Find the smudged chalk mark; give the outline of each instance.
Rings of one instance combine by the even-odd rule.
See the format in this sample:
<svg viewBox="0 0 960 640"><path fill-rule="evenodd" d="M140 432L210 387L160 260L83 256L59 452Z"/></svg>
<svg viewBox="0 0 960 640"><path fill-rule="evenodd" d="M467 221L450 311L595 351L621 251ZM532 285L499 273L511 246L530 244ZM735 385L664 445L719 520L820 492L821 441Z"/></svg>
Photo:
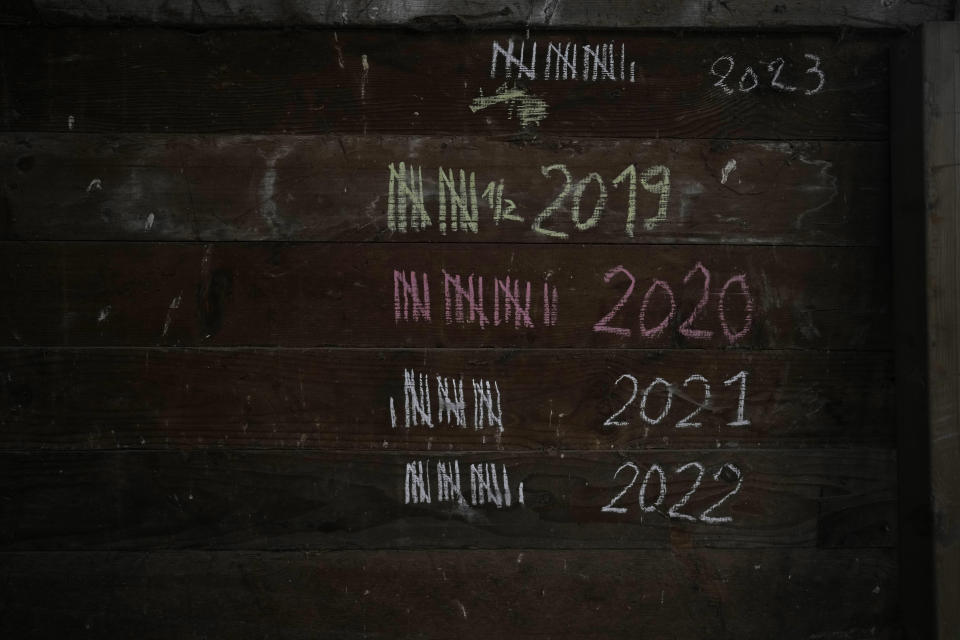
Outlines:
<svg viewBox="0 0 960 640"><path fill-rule="evenodd" d="M494 95L486 96L482 94L478 97L474 98L470 106L470 110L475 113L494 105L505 104L508 110L508 118L512 118L515 113L523 126L538 125L547 115L548 104L539 97L529 94L523 88L508 88L507 83L499 87Z"/></svg>
<svg viewBox="0 0 960 640"><path fill-rule="evenodd" d="M155 216L153 212L149 213L149 214L145 223L144 231L150 231L154 224L155 220Z"/></svg>
<svg viewBox="0 0 960 640"><path fill-rule="evenodd" d="M334 48L336 52L338 65L341 70L345 68L342 49L340 45L338 40L338 36L335 31L333 35L334 43Z"/></svg>
<svg viewBox="0 0 960 640"><path fill-rule="evenodd" d="M67 122L68 130L72 131L74 129L75 123L75 118L73 115L69 115L67 119Z"/></svg>
<svg viewBox="0 0 960 640"><path fill-rule="evenodd" d="M829 192L829 196L823 203L802 212L797 218L794 226L799 229L802 225L804 219L807 215L816 213L831 205L837 198L839 193L837 176L832 173L833 163L825 160L812 160L801 154L798 158L802 163L820 168L818 174L821 179L821 184L817 185L809 185L803 189L807 191L813 191L820 190Z"/></svg>
<svg viewBox="0 0 960 640"><path fill-rule="evenodd" d="M210 338L219 332L223 324L227 303L232 294L232 272L228 269L223 268L213 270L208 283L200 287L198 291L198 307L200 324L205 339Z"/></svg>
<svg viewBox="0 0 960 640"><path fill-rule="evenodd" d="M162 332L162 336L166 336L173 319L175 312L179 308L182 301L182 289L177 296L171 300L167 312Z"/></svg>
<svg viewBox="0 0 960 640"><path fill-rule="evenodd" d="M278 225L281 221L277 215L277 206L275 198L275 187L277 175L276 163L288 155L292 151L291 147L282 147L269 154L260 153L267 163L259 189L260 209L261 216L267 223L272 231L276 233Z"/></svg>
<svg viewBox="0 0 960 640"><path fill-rule="evenodd" d="M86 189L86 193L91 193L93 190L102 191L103 188L101 179L95 177L89 184Z"/></svg>
<svg viewBox="0 0 960 640"><path fill-rule="evenodd" d="M730 174L737 168L737 163L735 159L730 159L722 169L720 184L726 184Z"/></svg>
<svg viewBox="0 0 960 640"><path fill-rule="evenodd" d="M366 54L361 54L361 101L365 100L365 96L366 86L369 74L369 62Z"/></svg>

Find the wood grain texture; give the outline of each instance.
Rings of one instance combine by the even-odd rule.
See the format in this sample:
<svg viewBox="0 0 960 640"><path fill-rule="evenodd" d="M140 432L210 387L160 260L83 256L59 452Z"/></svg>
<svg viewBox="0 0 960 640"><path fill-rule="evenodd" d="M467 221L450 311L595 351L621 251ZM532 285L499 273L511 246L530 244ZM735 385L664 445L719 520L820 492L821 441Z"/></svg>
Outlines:
<svg viewBox="0 0 960 640"><path fill-rule="evenodd" d="M25 29L6 32L0 46L7 89L0 104L0 129L10 131L84 132L293 133L535 135L540 133L576 137L665 137L787 139L884 139L887 133L887 38L854 33L843 38L804 35L726 36L687 35L682 38L612 32L543 34L537 65L544 63L548 42L600 45L623 42L627 58L637 63L636 81L529 80L513 87L525 96L472 113L473 101L483 95L489 98L507 83L501 61L497 77L491 78L492 43L516 39L519 48L522 32L416 34L396 31L215 31L198 34L174 30L136 30ZM722 55L738 60L729 95L716 85L710 67ZM778 80L800 88L794 92L773 89L768 64L781 57L786 63ZM537 105L544 101L547 114L539 126L521 120L521 109ZM745 94L735 87L748 65L757 71L759 87ZM819 57L826 82L819 94L805 95L820 82L807 53Z"/></svg>
<svg viewBox="0 0 960 640"><path fill-rule="evenodd" d="M624 453L559 452L554 455L510 453L456 454L199 450L188 452L0 452L0 550L210 549L581 548L772 547L892 547L896 541L895 456L888 450L710 451L659 451ZM471 464L494 464L499 492L504 494L502 476L505 468L512 496L511 507L473 503ZM737 474L724 464L733 463L743 476L740 491L709 515L732 518L731 523L709 524L667 517L666 511L681 501L697 480L697 469L679 467L695 460L706 468L702 484L676 512L695 518L737 488ZM643 513L637 501L643 475L654 462L666 472L666 498L655 512ZM436 462L458 463L465 504L439 500ZM422 462L431 503L405 503L405 464ZM627 460L636 464L641 475L619 503L625 513L602 512L631 481L630 469L614 474ZM647 498L656 503L656 471ZM525 503L519 504L520 482L524 485Z"/></svg>
<svg viewBox="0 0 960 640"><path fill-rule="evenodd" d="M754 28L848 26L866 28L900 28L953 17L953 1L937 0L927 2L854 0L825 3L814 0L790 0L774 3L758 0L719 3L714 0L686 0L682 2L659 2L655 0L592 0L588 3L551 0L422 0L384 1L338 0L279 2L260 0L234 0L230 3L205 0L19 0L0 12L10 24L148 24L203 27L230 26L296 26L319 25L352 26L411 26L416 28L487 27L514 26L568 28L622 27L635 28Z"/></svg>
<svg viewBox="0 0 960 640"><path fill-rule="evenodd" d="M960 629L960 334L960 208L960 72L958 54L960 47L960 27L950 22L925 26L923 31L924 93L923 127L926 198L926 261L928 380L929 386L931 487L934 519L934 559L938 638L948 638Z"/></svg>
<svg viewBox="0 0 960 640"><path fill-rule="evenodd" d="M407 638L570 637L613 638L634 637L639 632L657 638L735 637L745 640L770 640L788 630L796 638L898 638L895 558L887 550L686 550L671 551L594 552L590 551L543 551L268 553L247 552L73 553L0 553L0 588L5 606L0 631L16 637L93 636L100 638L353 638L390 637Z"/></svg>
<svg viewBox="0 0 960 640"><path fill-rule="evenodd" d="M899 560L901 587L902 624L907 638L935 638L936 601L934 584L933 519L930 465L931 452L929 391L928 310L926 275L927 266L926 175L924 129L924 88L922 32L900 39L893 51L891 81L893 89L891 99L893 117L900 124L891 131L891 146L897 150L892 156L892 170L899 178L891 183L893 241L896 348L896 393L899 475L898 485L899 531Z"/></svg>
<svg viewBox="0 0 960 640"><path fill-rule="evenodd" d="M0 238L55 240L296 240L408 242L479 241L642 243L688 243L709 242L792 245L883 245L889 242L888 150L880 143L725 143L714 141L553 139L507 142L474 137L243 136L86 135L70 134L0 136ZM574 227L570 198L564 198L548 226L569 236L564 239L533 231L533 220L560 194L565 182L559 170L545 178L542 168L563 163L576 181L595 171L602 177L609 198L596 227L583 231ZM426 207L433 224L424 230L400 232L388 229L390 164L421 167ZM479 215L477 232L440 230L439 169L475 172ZM647 230L643 222L656 216L660 196L640 188L631 236L627 234L628 181L616 186L613 181L631 164L640 172L660 164L670 168L671 190L665 220ZM503 196L517 205L511 215L524 221L495 220L494 207L482 195L489 182L504 180ZM585 219L592 212L599 192L595 181L586 191L582 205Z"/></svg>
<svg viewBox="0 0 960 640"><path fill-rule="evenodd" d="M916 138L904 146L904 155L895 159L894 170L904 169L904 183L895 189L896 225L904 231L895 244L899 275L897 290L909 306L899 313L898 360L904 382L898 403L901 407L900 427L911 441L903 446L922 481L907 485L904 519L909 542L917 547L916 554L923 554L919 567L910 569L910 577L923 571L922 579L929 581L923 592L932 604L913 603L914 626L931 637L948 638L955 635L960 621L960 495L960 343L957 327L960 316L960 275L957 270L960 247L960 173L957 168L960 157L957 89L960 85L957 54L960 32L956 24L938 24L925 27L917 38L903 43L897 54L897 79L914 90L913 100L900 99L897 106L899 115L910 118L903 135Z"/></svg>
<svg viewBox="0 0 960 640"><path fill-rule="evenodd" d="M421 451L484 450L727 448L891 445L893 441L893 359L886 353L677 351L403 350L144 350L0 350L0 446L4 448L82 449L211 447ZM640 417L640 397L616 418L627 426L603 426L632 396L630 380L615 381L626 372L639 379L639 393L658 376L673 384L669 410L656 426ZM428 374L432 428L418 425L406 428L405 371ZM472 380L494 380L500 393L503 433L487 422L477 431ZM463 382L465 427L450 426L454 416L440 417L436 376ZM736 417L740 383L723 384L740 371L748 371L745 414L750 426L729 427ZM695 381L682 385L693 373L705 377L710 386L709 409L688 420L703 426L677 429L676 425L704 403L704 385ZM662 385L650 392L647 416L661 415L668 394ZM391 427L390 401L394 399L398 428Z"/></svg>
<svg viewBox="0 0 960 640"><path fill-rule="evenodd" d="M0 342L10 346L150 346L155 345L421 347L730 347L720 323L720 295L727 280L743 273L751 301L734 281L725 297L724 313L732 333L746 327L748 301L753 307L749 332L736 342L737 348L883 349L889 347L889 264L885 251L868 248L790 248L760 247L622 246L613 254L603 246L485 245L437 245L92 243L14 243L3 243L0 253L0 294L7 303L0 313ZM485 277L484 314L491 324L459 323L451 284L451 324L445 320L444 273L461 276L461 287L466 288L468 276ZM507 321L494 326L493 279L509 276L531 284L530 329ZM678 310L661 334L644 337L638 324L643 300L656 278L670 285ZM401 298L401 315L406 307L408 320L395 321L394 270L417 273L422 298L423 273L427 273L431 304L430 322L416 320ZM604 274L621 264L636 278L635 291L608 325L631 330L630 337L592 330L626 293L630 279L618 272L605 285ZM687 338L678 331L703 298L704 277L696 271L684 287L683 280L699 261L712 272L709 299L690 327L712 333L708 338ZM670 315L669 296L659 284L650 297L644 317L648 331ZM556 324L544 327L543 280L558 291ZM469 321L469 304L461 317Z"/></svg>

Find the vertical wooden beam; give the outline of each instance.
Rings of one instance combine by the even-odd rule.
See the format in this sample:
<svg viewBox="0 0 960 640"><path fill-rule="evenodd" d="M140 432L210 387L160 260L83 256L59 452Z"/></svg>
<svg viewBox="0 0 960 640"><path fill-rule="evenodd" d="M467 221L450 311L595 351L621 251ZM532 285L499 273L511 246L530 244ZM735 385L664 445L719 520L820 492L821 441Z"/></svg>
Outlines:
<svg viewBox="0 0 960 640"><path fill-rule="evenodd" d="M895 48L892 84L892 167L897 337L897 366L901 523L901 579L907 638L954 638L960 626L960 339L960 97L960 23L930 23Z"/></svg>

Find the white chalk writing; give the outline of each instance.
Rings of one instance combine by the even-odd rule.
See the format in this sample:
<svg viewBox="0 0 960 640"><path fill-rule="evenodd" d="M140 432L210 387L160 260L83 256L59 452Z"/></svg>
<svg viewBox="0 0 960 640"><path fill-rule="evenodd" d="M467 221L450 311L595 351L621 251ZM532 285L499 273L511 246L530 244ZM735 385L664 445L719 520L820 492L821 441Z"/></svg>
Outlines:
<svg viewBox="0 0 960 640"><path fill-rule="evenodd" d="M402 407L398 416L397 402L391 396L389 403L391 429L402 428L425 427L432 430L436 425L477 430L494 429L497 434L504 430L502 405L500 386L497 381L483 378L470 378L469 386L465 386L463 376L432 375L411 369L403 369L403 384ZM465 388L472 391L472 395L465 394ZM466 410L469 401L470 411Z"/></svg>
<svg viewBox="0 0 960 640"><path fill-rule="evenodd" d="M555 81L590 81L636 82L636 62L629 57L625 43L612 41L587 44L579 44L572 41L548 42L545 48L536 41L521 39L518 44L512 37L503 44L496 40L492 41L490 77L495 78L499 76L509 79L514 78L530 81L538 80ZM538 59L538 49L541 54Z"/></svg>
<svg viewBox="0 0 960 640"><path fill-rule="evenodd" d="M702 423L690 421L705 409L717 414L711 397L710 384L704 376L694 373L686 378L679 388L663 378L656 377L646 386L641 395L639 414L642 421L650 425L660 424L670 412L674 396L695 405L695 409L675 423L674 429L702 428ZM614 388L624 380L630 383L629 398L603 422L603 427L627 427L630 423L624 416L628 409L636 400L640 387L638 379L630 374L624 374L615 379ZM739 382L739 392L737 398L736 418L724 424L731 427L743 427L752 424L745 414L748 372L741 371L723 383L727 388ZM683 391L692 383L703 387L703 399L699 400ZM655 401L660 408L658 412L648 409L648 404L652 405Z"/></svg>
<svg viewBox="0 0 960 640"><path fill-rule="evenodd" d="M685 474L690 470L695 470L696 476L681 497L670 505L664 514L662 507L668 496L668 488L667 475L663 467L655 463L651 464L645 474L638 493L638 503L642 513L660 513L670 519L719 524L733 522L733 515L720 516L712 514L741 490L743 482L743 474L737 466L731 463L725 463L718 468L712 477L715 483L722 481L729 485L731 481L730 475L736 480L736 485L719 499L711 504L696 515L680 510L686 507L701 485L706 472L705 466L701 462L693 461L675 467L672 475L679 476ZM607 513L626 514L629 508L615 505L623 499L634 485L640 474L640 469L634 462L626 461L614 473L615 480L625 468L633 471L630 481L600 511ZM652 485L658 489L655 498L651 500L648 487L655 472L660 482Z"/></svg>
<svg viewBox="0 0 960 640"><path fill-rule="evenodd" d="M524 505L523 482L519 483L515 500L508 469L505 464L482 462L470 463L463 468L469 476L469 491L465 493L461 477L461 466L456 459L433 461L436 482L431 484L431 460L417 460L405 463L403 474L403 484L404 504L410 505L439 504L451 503L458 506L507 508Z"/></svg>

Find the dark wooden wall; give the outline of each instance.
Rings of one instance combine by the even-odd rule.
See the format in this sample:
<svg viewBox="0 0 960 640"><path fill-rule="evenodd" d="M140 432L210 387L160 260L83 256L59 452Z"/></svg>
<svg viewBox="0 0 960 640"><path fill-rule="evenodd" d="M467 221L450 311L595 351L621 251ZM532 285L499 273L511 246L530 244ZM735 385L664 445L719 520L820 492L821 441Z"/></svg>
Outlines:
<svg viewBox="0 0 960 640"><path fill-rule="evenodd" d="M946 6L861 1L821 12L808 3L608 3L589 9L574 4L507 2L482 12L476 3L325 3L297 10L264 4L92 2L16 2L1 10L0 77L0 627L11 637L412 637L907 638L898 555L898 481L890 215L890 28L950 17ZM507 81L490 75L492 41L524 43L617 44L637 63L635 81L511 80L514 98L477 109ZM405 371L425 375L435 404L437 377L465 381L468 427L435 424L406 426ZM479 200L476 232L440 226L440 167L475 175ZM430 227L417 230L391 197L390 165L421 173ZM596 226L578 229L569 196L543 214L565 184L561 164L575 181L597 174L584 192L579 220L590 218L603 181L608 198ZM494 281L508 277L532 288L529 324L494 310ZM470 465L509 477L511 504L470 504ZM471 381L483 379L496 390L504 427L477 422ZM451 299L444 273L483 289L485 323ZM637 501L640 483L653 463L665 470L666 500L645 514ZM436 467L457 462L467 504L439 500ZM416 316L399 283L429 280L430 320ZM410 498L408 475L420 463L429 472L431 503ZM790 27L775 31L640 31L612 27L755 28ZM736 71L722 87L709 69L722 56L732 56ZM655 425L641 417L641 395L653 380L646 415L672 404ZM633 165L639 178L632 225L625 168ZM494 219L499 181L516 219ZM750 425L735 426L740 398L737 372L745 372L744 411ZM757 73L758 87L745 93L736 84L747 65ZM794 92L773 86L776 58ZM660 172L640 182L645 169L669 168L669 195ZM638 380L637 400L615 416L632 394L628 373ZM670 316L662 332L641 331Z"/></svg>

